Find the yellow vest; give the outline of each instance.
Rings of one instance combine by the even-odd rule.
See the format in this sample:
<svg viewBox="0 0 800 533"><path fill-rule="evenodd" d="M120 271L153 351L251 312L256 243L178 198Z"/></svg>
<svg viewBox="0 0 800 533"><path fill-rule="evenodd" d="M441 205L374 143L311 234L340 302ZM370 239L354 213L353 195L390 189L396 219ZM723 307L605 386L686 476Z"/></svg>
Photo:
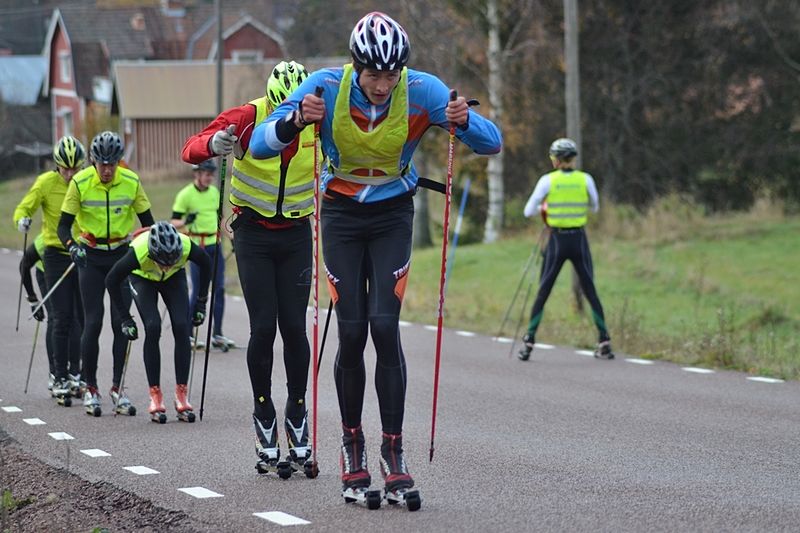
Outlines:
<svg viewBox="0 0 800 533"><path fill-rule="evenodd" d="M339 152L339 166L331 169L335 176L346 181L371 185L380 185L399 179L405 172L400 165L403 147L408 138L408 78L407 67L402 69L400 79L392 92L388 115L379 125L370 131L363 131L353 120L350 113L350 97L353 69L352 64L346 64L336 100L332 121L333 139ZM370 174L365 176L352 174L357 169L368 169ZM375 170L379 170L383 174L373 175Z"/></svg>
<svg viewBox="0 0 800 533"><path fill-rule="evenodd" d="M286 150L279 155L268 159L254 159L247 150L242 159L234 159L229 200L234 205L252 208L264 216L269 218L279 214L286 218L300 218L308 215L314 211L314 128L308 127L300 133L296 154L284 164L283 159ZM261 123L267 115L267 100L265 96L248 102L256 107L256 117L255 124Z"/></svg>
<svg viewBox="0 0 800 533"><path fill-rule="evenodd" d="M587 222L589 199L588 190L586 184L586 174L580 171L565 172L560 169L550 173L550 187L547 197L547 224L552 227L563 228L574 228L584 226Z"/></svg>
<svg viewBox="0 0 800 533"><path fill-rule="evenodd" d="M131 247L135 252L140 268L134 270L132 273L138 276L155 282L164 281L183 268L187 261L191 248L191 241L189 237L183 234L180 235L183 247L181 257L176 264L171 267L168 271L163 271L149 256L149 244L150 230L140 233L131 243Z"/></svg>
<svg viewBox="0 0 800 533"><path fill-rule="evenodd" d="M80 209L75 217L82 236L78 240L91 246L97 245L92 239L103 239L101 246L108 249L114 249L129 241L129 233L134 228L136 214L133 203L141 186L138 175L129 169L118 166L113 179L108 185L102 183L94 166L84 169L73 177L72 181L77 189L80 202Z"/></svg>

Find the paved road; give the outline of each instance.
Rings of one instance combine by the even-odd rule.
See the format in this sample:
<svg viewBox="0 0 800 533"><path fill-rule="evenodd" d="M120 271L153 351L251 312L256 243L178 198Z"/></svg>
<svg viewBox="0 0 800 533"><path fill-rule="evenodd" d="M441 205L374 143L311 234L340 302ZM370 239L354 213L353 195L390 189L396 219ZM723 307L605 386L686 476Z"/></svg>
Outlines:
<svg viewBox="0 0 800 533"><path fill-rule="evenodd" d="M435 461L428 463L435 329L408 323L402 330L409 377L405 435L407 458L424 500L420 513L387 506L376 512L344 504L339 494L338 453L339 421L331 370L333 344L326 351L320 383L319 459L322 473L315 481L298 475L287 481L255 474L249 384L244 350L211 354L205 416L203 422L155 424L142 414L135 417L109 416L110 404L104 397L105 414L97 420L84 414L82 407L60 408L46 395L46 362L42 348L37 353L28 395L22 393L34 326L25 320L16 334L13 327L17 290L16 253L0 253L0 287L3 346L0 351L0 426L32 454L55 466L64 466L88 481L106 481L167 508L186 512L211 530L280 530L280 525L253 513L279 512L275 520L303 519L302 530L441 531L796 531L800 522L800 384L754 381L736 372L701 373L672 364L623 358L603 362L569 348L539 346L528 364L508 357L509 344L486 337L447 329L444 335ZM380 433L375 394L369 379L364 421L372 472L379 478L377 461ZM133 350L127 381L129 394L142 413L146 410L147 388L139 341ZM225 332L242 343L247 337L247 315L242 301L229 300ZM103 331L99 377L102 393L110 387L110 340L107 329ZM174 383L170 340L163 340L162 386L170 390ZM285 400L283 368L275 366L276 405ZM222 496L199 499L178 489L201 487ZM200 365L196 369L192 402L199 408ZM124 467L145 466L159 473L139 476ZM111 455L92 458L81 451L97 449ZM55 441L50 433L67 433L73 440ZM374 351L368 346L368 373L374 368Z"/></svg>

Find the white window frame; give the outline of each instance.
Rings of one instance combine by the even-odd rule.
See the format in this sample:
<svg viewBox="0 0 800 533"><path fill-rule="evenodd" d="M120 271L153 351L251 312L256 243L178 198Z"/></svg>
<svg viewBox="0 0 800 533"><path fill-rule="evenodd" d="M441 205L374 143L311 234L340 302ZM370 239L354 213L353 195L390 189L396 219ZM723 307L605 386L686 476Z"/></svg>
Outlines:
<svg viewBox="0 0 800 533"><path fill-rule="evenodd" d="M71 54L67 51L61 51L58 53L59 63L59 78L61 82L70 82L72 78L71 75Z"/></svg>
<svg viewBox="0 0 800 533"><path fill-rule="evenodd" d="M236 63L248 63L259 62L263 61L263 51L256 49L236 49L231 52L232 60Z"/></svg>

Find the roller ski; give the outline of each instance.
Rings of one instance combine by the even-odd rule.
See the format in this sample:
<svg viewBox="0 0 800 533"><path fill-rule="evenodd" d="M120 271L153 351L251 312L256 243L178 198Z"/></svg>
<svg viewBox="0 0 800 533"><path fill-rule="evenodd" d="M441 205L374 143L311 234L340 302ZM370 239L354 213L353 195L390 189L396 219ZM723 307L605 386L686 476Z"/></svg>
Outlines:
<svg viewBox="0 0 800 533"><path fill-rule="evenodd" d="M253 416L256 435L255 448L260 461L254 466L259 474L275 473L282 479L289 479L297 469L288 459L281 461L280 456L280 448L277 439L277 419L273 420L271 423L259 420L254 414Z"/></svg>
<svg viewBox="0 0 800 533"><path fill-rule="evenodd" d="M68 374L68 378L69 386L71 393L75 398L82 398L83 391L86 387L86 383L80 380L80 374Z"/></svg>
<svg viewBox="0 0 800 533"><path fill-rule="evenodd" d="M408 471L404 458L402 447L402 438L401 434L393 435L384 433L381 448L381 471L385 484L384 491L387 502L392 505L405 504L409 511L416 511L420 509L422 501L418 490L413 489L414 482Z"/></svg>
<svg viewBox="0 0 800 533"><path fill-rule="evenodd" d="M199 338L195 341L195 337L189 336L190 346L195 350L200 350L204 349L206 345L204 340L203 342L203 340Z"/></svg>
<svg viewBox="0 0 800 533"><path fill-rule="evenodd" d="M227 352L231 349L237 347L234 341L220 334L218 335L216 334L212 336L211 345L214 348L220 349L223 352Z"/></svg>
<svg viewBox="0 0 800 533"><path fill-rule="evenodd" d="M308 433L307 416L304 416L299 427L295 427L287 416L285 420L285 428L289 450L289 454L286 458L286 462L290 462L295 470L302 469L307 478L316 478L319 470L314 468L311 451L312 449L308 442Z"/></svg>
<svg viewBox="0 0 800 533"><path fill-rule="evenodd" d="M177 417L179 421L191 423L195 422L196 417L192 407L188 400L188 386L185 384L176 384L174 404L177 413Z"/></svg>
<svg viewBox="0 0 800 533"><path fill-rule="evenodd" d="M342 495L346 503L359 503L371 510L380 509L382 498L381 490L370 490L371 478L367 466L367 457L362 427L350 428L343 426L341 457L342 481Z"/></svg>
<svg viewBox="0 0 800 533"><path fill-rule="evenodd" d="M167 420L166 409L163 403L163 395L159 385L150 386L149 392L150 396L150 403L148 409L151 421L161 424L165 424Z"/></svg>
<svg viewBox="0 0 800 533"><path fill-rule="evenodd" d="M523 361L528 361L532 352L534 348L535 341L533 335L529 334L525 334L523 338L523 345L518 354L518 358Z"/></svg>
<svg viewBox="0 0 800 533"><path fill-rule="evenodd" d="M134 416L136 415L136 408L124 394L120 394L119 388L113 385L109 393L114 407L114 413L123 415Z"/></svg>
<svg viewBox="0 0 800 533"><path fill-rule="evenodd" d="M63 379L56 379L51 390L52 397L56 399L56 404L66 407L70 407L72 404L72 397L69 388L69 384L67 380L62 378Z"/></svg>
<svg viewBox="0 0 800 533"><path fill-rule="evenodd" d="M610 340L600 341L597 346L594 353L594 357L599 359L610 360L614 359L615 356L611 348Z"/></svg>
<svg viewBox="0 0 800 533"><path fill-rule="evenodd" d="M87 386L84 392L83 399L83 404L86 414L96 417L100 417L102 413L100 405L100 396L96 387L94 386Z"/></svg>

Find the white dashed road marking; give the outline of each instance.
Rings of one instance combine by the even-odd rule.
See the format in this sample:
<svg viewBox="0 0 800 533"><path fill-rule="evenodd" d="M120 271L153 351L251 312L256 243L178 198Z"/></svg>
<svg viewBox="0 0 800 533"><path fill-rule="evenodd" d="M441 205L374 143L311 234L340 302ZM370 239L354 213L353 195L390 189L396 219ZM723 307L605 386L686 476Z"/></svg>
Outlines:
<svg viewBox="0 0 800 533"><path fill-rule="evenodd" d="M23 419L23 421L28 424L33 426L34 425L45 425L46 423L40 419L38 418L27 418Z"/></svg>
<svg viewBox="0 0 800 533"><path fill-rule="evenodd" d="M589 350L577 350L576 353L580 355L592 357L594 356L594 352Z"/></svg>
<svg viewBox="0 0 800 533"><path fill-rule="evenodd" d="M784 380L780 379L764 377L747 377L746 379L748 380L757 382L774 384L779 383L784 383Z"/></svg>
<svg viewBox="0 0 800 533"><path fill-rule="evenodd" d="M64 432L55 432L47 434L51 437L56 440L74 440L74 437Z"/></svg>
<svg viewBox="0 0 800 533"><path fill-rule="evenodd" d="M127 467L123 467L124 469L129 471L135 474L140 475L159 474L159 472L155 470L145 466L131 466Z"/></svg>
<svg viewBox="0 0 800 533"><path fill-rule="evenodd" d="M8 413L12 413L21 412L23 410L16 406L6 406L2 407L2 410Z"/></svg>
<svg viewBox="0 0 800 533"><path fill-rule="evenodd" d="M107 457L111 456L111 454L102 450L98 449L86 449L84 450L80 450L80 452L88 456L93 458L102 457Z"/></svg>
<svg viewBox="0 0 800 533"><path fill-rule="evenodd" d="M512 343L513 343L513 339L505 337L494 337L494 340L501 343L507 343L505 344Z"/></svg>
<svg viewBox="0 0 800 533"><path fill-rule="evenodd" d="M456 331L456 334L461 336L468 337L475 337L476 335L476 333L468 331Z"/></svg>
<svg viewBox="0 0 800 533"><path fill-rule="evenodd" d="M549 350L550 349L554 349L554 346L552 345L539 343L535 343L534 345L536 348Z"/></svg>
<svg viewBox="0 0 800 533"><path fill-rule="evenodd" d="M310 524L310 522L286 513L278 511L273 511L269 512L263 512L253 513L254 516L267 520L282 526L297 525L305 525Z"/></svg>
<svg viewBox="0 0 800 533"><path fill-rule="evenodd" d="M643 359L633 358L626 358L625 361L630 363L642 365L652 365L655 363L652 361Z"/></svg>
<svg viewBox="0 0 800 533"><path fill-rule="evenodd" d="M403 321L399 321L399 325L403 327L408 327L412 326L412 324L411 322Z"/></svg>
<svg viewBox="0 0 800 533"><path fill-rule="evenodd" d="M437 326L431 325L426 325L425 324L424 329L431 331L437 331Z"/></svg>
<svg viewBox="0 0 800 533"><path fill-rule="evenodd" d="M684 367L681 369L687 372L701 374L713 374L714 370L702 368L694 367Z"/></svg>
<svg viewBox="0 0 800 533"><path fill-rule="evenodd" d="M201 499L208 498L223 497L223 495L210 490L203 487L190 487L186 488L179 488L178 490L196 498Z"/></svg>

